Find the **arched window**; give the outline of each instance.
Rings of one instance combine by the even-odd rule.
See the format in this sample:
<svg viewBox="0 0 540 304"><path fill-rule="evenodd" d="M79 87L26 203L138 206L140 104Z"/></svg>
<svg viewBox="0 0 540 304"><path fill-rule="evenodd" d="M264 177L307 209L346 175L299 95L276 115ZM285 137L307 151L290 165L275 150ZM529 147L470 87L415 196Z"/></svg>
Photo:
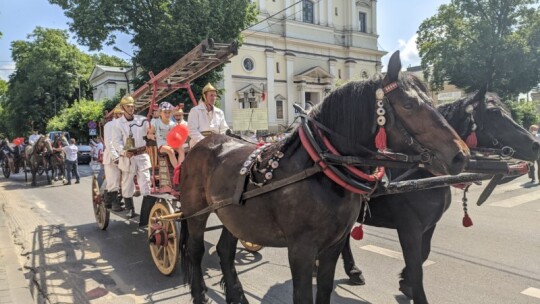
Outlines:
<svg viewBox="0 0 540 304"><path fill-rule="evenodd" d="M312 1L308 0L303 0L303 22L310 23L314 23L314 5Z"/></svg>

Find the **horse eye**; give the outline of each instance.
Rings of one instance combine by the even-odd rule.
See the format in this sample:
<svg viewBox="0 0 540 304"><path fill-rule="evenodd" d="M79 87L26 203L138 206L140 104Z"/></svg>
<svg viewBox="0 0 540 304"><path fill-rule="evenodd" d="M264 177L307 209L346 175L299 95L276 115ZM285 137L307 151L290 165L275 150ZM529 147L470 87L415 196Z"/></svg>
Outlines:
<svg viewBox="0 0 540 304"><path fill-rule="evenodd" d="M413 103L408 102L410 103L406 103L402 106L406 109L409 110L413 109L414 106Z"/></svg>

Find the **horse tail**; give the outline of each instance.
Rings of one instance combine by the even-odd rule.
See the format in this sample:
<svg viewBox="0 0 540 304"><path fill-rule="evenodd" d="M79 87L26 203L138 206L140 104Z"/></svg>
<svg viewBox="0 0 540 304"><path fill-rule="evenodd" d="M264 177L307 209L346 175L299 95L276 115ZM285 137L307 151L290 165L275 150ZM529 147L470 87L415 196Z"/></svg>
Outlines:
<svg viewBox="0 0 540 304"><path fill-rule="evenodd" d="M189 233L186 219L181 221L180 238L181 265L182 271L184 274L184 283L191 284L192 274L192 267L190 262L188 259L188 249Z"/></svg>

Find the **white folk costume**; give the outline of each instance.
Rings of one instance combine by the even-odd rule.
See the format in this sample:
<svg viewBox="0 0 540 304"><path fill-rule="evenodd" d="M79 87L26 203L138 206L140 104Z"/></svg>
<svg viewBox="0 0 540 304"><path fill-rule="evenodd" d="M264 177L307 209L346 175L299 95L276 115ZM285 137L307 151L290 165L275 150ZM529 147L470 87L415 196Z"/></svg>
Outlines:
<svg viewBox="0 0 540 304"><path fill-rule="evenodd" d="M144 196L150 194L150 173L148 169L151 167L150 158L146 151L146 142L143 137L147 136L148 126L148 122L144 116L134 115L133 120L129 121L124 117L118 118L113 126L112 145L116 151L121 151L118 167L122 172L122 194L124 198L131 198L135 190L133 178L136 174L140 192ZM126 156L127 151L124 150L124 145L130 133L130 127L135 143L135 154L130 158Z"/></svg>
<svg viewBox="0 0 540 304"><path fill-rule="evenodd" d="M117 119L113 118L111 121L107 122L104 126L104 136L103 140L105 148L103 154L103 162L105 173L106 181L106 190L109 192L115 192L116 196L120 187L121 177L121 172L118 168L118 163L120 156L119 152L113 147L112 142L112 137L113 127ZM123 111L117 107L113 111L113 115L119 113L123 113Z"/></svg>
<svg viewBox="0 0 540 304"><path fill-rule="evenodd" d="M205 93L217 90L209 83L203 88L202 96L204 102L200 102L197 106L191 109L188 116L188 124L190 140L190 146L192 149L194 145L205 137L200 132L210 131L217 134L224 134L229 129L222 110L212 105L208 105L211 109L209 111L206 103L206 98Z"/></svg>

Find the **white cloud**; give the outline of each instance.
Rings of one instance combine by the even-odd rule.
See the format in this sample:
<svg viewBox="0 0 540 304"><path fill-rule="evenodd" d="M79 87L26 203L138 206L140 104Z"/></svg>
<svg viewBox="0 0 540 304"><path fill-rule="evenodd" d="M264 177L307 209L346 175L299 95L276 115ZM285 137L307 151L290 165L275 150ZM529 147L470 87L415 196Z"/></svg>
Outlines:
<svg viewBox="0 0 540 304"><path fill-rule="evenodd" d="M398 40L399 47L401 60L403 69L405 69L410 66L415 66L420 65L421 59L420 61L419 52L416 44L417 34L415 34L406 41L402 39ZM383 71L386 71L389 59L392 54L390 51L387 55L382 58L383 67Z"/></svg>
<svg viewBox="0 0 540 304"><path fill-rule="evenodd" d="M11 75L15 70L15 63L9 63L7 64L1 64L0 67L0 79L2 79L8 81L9 79L9 75Z"/></svg>
<svg viewBox="0 0 540 304"><path fill-rule="evenodd" d="M399 42L399 48L401 52L401 56L402 62L405 61L412 62L410 63L417 62L413 65L416 65L420 63L419 52L416 44L417 34L414 34L409 40L405 42L405 41L400 39Z"/></svg>

